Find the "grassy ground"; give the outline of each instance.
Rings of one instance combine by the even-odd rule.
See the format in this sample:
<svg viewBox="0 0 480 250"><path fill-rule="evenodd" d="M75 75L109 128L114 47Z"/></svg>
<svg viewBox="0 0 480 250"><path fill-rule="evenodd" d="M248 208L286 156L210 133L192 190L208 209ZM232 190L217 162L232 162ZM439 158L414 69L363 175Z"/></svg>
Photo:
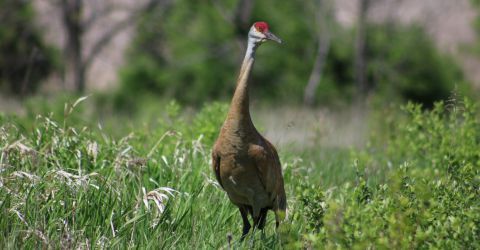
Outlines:
<svg viewBox="0 0 480 250"><path fill-rule="evenodd" d="M251 233L244 242L240 242L241 226L240 214L217 184L210 168L210 149L225 115L226 105L211 103L193 116L184 116L183 110L173 103L146 110L143 116L102 117L101 111L93 112L88 107L89 100L76 100L61 108L57 105L44 110L58 110L53 114L37 111L27 111L25 118L0 115L0 248L166 248L189 249L234 248L340 248L391 247L396 248L479 247L479 173L478 132L480 127L475 108L465 105L459 114L448 115L443 107L434 112L423 112L413 106L403 115L382 116L386 130L376 134L364 148L331 146L320 143L324 136L306 148L279 141L290 215L278 230L274 229L273 215L269 214L266 231ZM263 129L268 130L268 121L256 118Z"/></svg>

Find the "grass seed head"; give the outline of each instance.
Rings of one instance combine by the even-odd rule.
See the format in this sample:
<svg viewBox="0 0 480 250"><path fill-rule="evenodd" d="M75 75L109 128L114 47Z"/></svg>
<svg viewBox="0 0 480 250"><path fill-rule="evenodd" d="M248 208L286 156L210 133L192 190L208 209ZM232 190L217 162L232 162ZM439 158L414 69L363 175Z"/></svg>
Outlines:
<svg viewBox="0 0 480 250"><path fill-rule="evenodd" d="M173 198L175 197L175 193L179 193L179 192L171 188L167 187L162 187L152 190L147 193L145 188L143 187L142 186L143 199L142 199L144 204L148 211L150 211L150 208L149 201L153 201L155 203L158 213L161 214L165 211L166 204L169 199L169 195L172 199Z"/></svg>

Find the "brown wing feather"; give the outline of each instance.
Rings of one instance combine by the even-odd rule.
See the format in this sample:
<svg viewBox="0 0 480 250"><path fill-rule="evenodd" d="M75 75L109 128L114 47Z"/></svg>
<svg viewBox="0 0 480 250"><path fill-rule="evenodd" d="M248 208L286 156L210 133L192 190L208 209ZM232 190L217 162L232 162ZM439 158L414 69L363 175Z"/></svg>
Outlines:
<svg viewBox="0 0 480 250"><path fill-rule="evenodd" d="M252 145L249 150L249 154L252 159L253 159L255 167L256 167L256 173L265 191L270 192L268 182L273 180L270 180L269 171L269 166L267 156L267 151L262 147L258 145Z"/></svg>
<svg viewBox="0 0 480 250"><path fill-rule="evenodd" d="M283 190L283 180L279 158L275 148L273 146L269 141L263 138L263 145L251 145L249 152L252 157L255 161L255 165L257 169L259 178L267 192L277 194L280 185Z"/></svg>
<svg viewBox="0 0 480 250"><path fill-rule="evenodd" d="M287 204L285 191L284 188L284 184L282 170L280 160L277 152L275 148L269 141L264 138L264 140L270 153L271 159L274 163L270 165L274 168L274 172L273 175L275 176L274 191L276 195L276 205L277 209L284 211L286 211Z"/></svg>
<svg viewBox="0 0 480 250"><path fill-rule="evenodd" d="M221 160L220 156L213 151L212 154L212 168L215 174L217 180L221 187L223 188L223 185L220 176L220 164Z"/></svg>

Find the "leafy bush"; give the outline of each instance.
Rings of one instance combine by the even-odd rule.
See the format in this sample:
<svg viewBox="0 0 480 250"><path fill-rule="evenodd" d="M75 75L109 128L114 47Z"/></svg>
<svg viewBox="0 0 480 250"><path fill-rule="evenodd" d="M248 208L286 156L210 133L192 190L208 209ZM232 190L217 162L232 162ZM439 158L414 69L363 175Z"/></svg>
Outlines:
<svg viewBox="0 0 480 250"><path fill-rule="evenodd" d="M151 11L142 19L137 28L137 35L128 54L130 63L120 72L120 95L124 100L129 101L128 97L140 94L151 93L169 98L174 98L180 102L197 103L220 96L224 96L233 92L235 75L237 69L235 61L237 55L232 43L226 43L233 39L234 35L219 13L209 4L196 1L183 0L176 3L163 15L159 15L159 11ZM169 22L163 22L165 18Z"/></svg>
<svg viewBox="0 0 480 250"><path fill-rule="evenodd" d="M252 232L244 242L238 241L241 230L241 218L237 210L216 182L210 167L210 149L226 112L226 106L222 104L205 105L192 119L182 116L182 109L176 101L156 108L156 121L137 121L129 128L125 119L111 118L116 126L108 130L96 122L88 123L88 98L70 102L66 109L57 108L61 114L32 115L36 119L25 119L28 126L19 126L19 118L0 115L0 248L117 248L121 247L158 248L170 247L203 249L218 248L275 248L414 248L479 249L480 221L480 152L480 124L477 106L469 101L435 105L432 111L424 110L418 105L408 104L401 114L391 114L388 133L380 139L376 136L365 150L353 150L351 158L343 160L324 158L312 163L298 158L298 154L287 149L280 152L289 206L287 220L275 231L272 213L267 219L267 226L264 233ZM323 178L334 172L326 172L332 165L341 168L344 160L353 162L346 179L328 186L322 185ZM123 130L125 125L129 129L119 137L112 136L113 130ZM387 176L374 181L379 175Z"/></svg>
<svg viewBox="0 0 480 250"><path fill-rule="evenodd" d="M40 32L33 24L33 10L30 1L0 0L0 15L3 19L0 23L0 90L15 94L27 94L36 90L40 83L57 65L55 51L46 45L42 39Z"/></svg>
<svg viewBox="0 0 480 250"><path fill-rule="evenodd" d="M436 48L434 44L421 27L411 26L397 26L382 24L382 25L368 25L366 58L368 62L367 76L369 87L383 102L395 100L421 103L426 107L431 107L435 101L446 100L456 88L464 94L468 94L468 85L465 81L461 69L450 56L444 55ZM353 64L355 52L351 42L354 38L354 31L340 31L332 42L330 51L325 66L323 78L317 91L317 98L320 103L331 103L338 99L352 99L355 95L356 88L354 84L354 69Z"/></svg>
<svg viewBox="0 0 480 250"><path fill-rule="evenodd" d="M398 166L387 173L387 182L369 188L362 177L353 188L348 183L341 188L337 198L327 200L327 209L323 218L324 227L312 241L322 247L365 248L377 247L382 248L444 248L453 249L478 248L480 240L480 202L479 198L480 177L480 156L478 150L480 142L478 112L476 106L467 100L462 104L445 105L438 102L432 111L422 111L421 106L410 104L405 107L406 116L395 121L387 141L375 145L369 149L370 155L366 161L373 165Z"/></svg>
<svg viewBox="0 0 480 250"><path fill-rule="evenodd" d="M308 185L304 183L297 187L297 193L300 193L298 198L302 205L301 208L304 216L307 223L307 229L318 233L323 226L323 219L326 208L325 200L324 195L320 187L315 185Z"/></svg>
<svg viewBox="0 0 480 250"><path fill-rule="evenodd" d="M235 87L235 82L243 55L243 47L246 43L248 29L237 27L224 19L230 13L222 13L210 3L187 0L181 0L170 8L164 16L155 11L145 17L136 28L138 34L127 55L130 63L120 71L120 89L117 95L128 102L133 93L151 93L169 98L174 98L181 103L197 104L207 100L226 100L231 96ZM269 15L272 29L288 44L284 46L272 44L263 47L258 52L258 59L252 79L254 89L253 94L266 100L278 99L299 101L310 70L309 62L313 60L313 47L304 46L313 40L313 36L306 24L309 15L314 16L308 8L304 14L307 18L292 18L287 24L283 21L294 14L291 9L304 8L303 3L291 2L280 5L270 1L255 2L251 20L259 20ZM225 5L232 14L236 5L234 1L227 1ZM271 11L274 5L275 11ZM263 14L268 10L269 14Z"/></svg>
<svg viewBox="0 0 480 250"><path fill-rule="evenodd" d="M372 26L368 35L368 42L367 55L370 61L368 72L369 81L387 98L394 98L398 96L404 99L419 103L431 108L435 101L446 100L455 89L456 85L463 91L467 85L465 82L462 71L452 58L446 55L442 55L436 48L434 43L420 27L412 26L408 27L392 26L383 25L385 26Z"/></svg>
<svg viewBox="0 0 480 250"><path fill-rule="evenodd" d="M120 88L117 94L120 100L132 104L136 96L144 94L174 98L181 103L196 104L210 100L225 100L231 97L244 51L240 45L246 45L246 30L237 28L230 22L225 21L224 16L234 11L235 4L231 2L225 4L227 13L221 14L211 3L188 0L181 0L162 15L154 10L144 17L137 27L137 34L127 55L129 63L120 71ZM385 25L369 25L367 38L368 80L374 90L386 100L411 100L430 106L436 101L446 99L456 83L462 89L466 86L461 71L452 58L441 54L422 29L411 26L404 27ZM276 33L286 42L282 45L272 44L265 45L257 52L257 61L252 78L252 93L256 98L264 100L280 100L295 103L302 101L303 91L310 75L316 49L315 32L312 22L315 18L313 7L301 2L290 2L279 5L270 0L255 3L252 14L251 23L268 15L272 31ZM332 41L316 96L319 104L342 103L352 100L355 95L356 88L354 82L354 52L355 29L345 28L333 22L331 29ZM304 9L304 12L295 12L291 9Z"/></svg>

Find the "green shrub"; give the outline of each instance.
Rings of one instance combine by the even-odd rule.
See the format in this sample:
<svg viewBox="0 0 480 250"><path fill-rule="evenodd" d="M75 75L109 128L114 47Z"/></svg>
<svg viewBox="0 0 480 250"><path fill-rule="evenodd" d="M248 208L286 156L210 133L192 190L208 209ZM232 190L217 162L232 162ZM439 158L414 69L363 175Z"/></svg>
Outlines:
<svg viewBox="0 0 480 250"><path fill-rule="evenodd" d="M324 226L323 221L326 208L325 199L324 195L320 187L313 184L309 186L305 183L298 185L296 192L299 194L298 200L301 202L302 215L307 223L307 230L314 233L318 233L323 226Z"/></svg>
<svg viewBox="0 0 480 250"><path fill-rule="evenodd" d="M226 41L231 41L234 35L219 13L209 4L187 0L181 0L174 5L163 15L158 15L159 11L152 10L142 18L137 27L137 34L130 50L127 54L130 63L120 72L120 86L119 95L126 101L130 101L128 97L149 93L169 98L173 98L182 103L198 103L231 94L235 85L235 77L237 52Z"/></svg>
<svg viewBox="0 0 480 250"><path fill-rule="evenodd" d="M120 87L117 94L119 103L126 102L126 108L133 105L137 96L144 94L176 99L183 104L198 104L205 101L230 99L235 87L235 82L244 52L239 44L246 45L247 29L241 29L226 21L218 9L208 3L189 0L180 0L161 16L160 11L153 10L147 14L137 26L137 34L127 55L128 63L120 72ZM409 100L422 103L429 107L436 101L446 99L456 84L461 91L467 86L460 69L451 57L442 54L423 30L414 26L395 26L387 24L377 25L368 26L367 40L368 80L371 90L375 91L383 102L394 100L402 101ZM270 44L262 46L257 53L257 61L251 79L253 99L298 103L303 100L303 92L311 71L317 48L314 21L314 8L302 2L290 2L280 5L271 0L256 2L252 13L251 22L268 16L272 31L284 40L284 44ZM350 102L356 95L356 88L354 78L354 51L355 29L345 28L332 21L331 34L332 40L316 96L317 104L341 104ZM227 12L234 12L235 4L231 1L226 1ZM303 8L302 12L290 11Z"/></svg>
<svg viewBox="0 0 480 250"><path fill-rule="evenodd" d="M368 36L367 56L369 61L368 72L368 77L371 84L386 98L394 98L399 97L417 103L421 103L426 107L432 108L434 101L446 100L458 85L463 92L467 85L460 68L455 62L452 57L442 54L436 47L432 40L428 37L424 30L417 26L404 27L393 25L387 25L379 26L371 26Z"/></svg>
<svg viewBox="0 0 480 250"><path fill-rule="evenodd" d="M30 1L0 0L0 15L3 19L0 23L0 90L13 94L28 94L34 92L38 87L42 80L46 78L52 70L58 67L57 56L52 48L46 45L42 39L40 31L34 24L34 11Z"/></svg>
<svg viewBox="0 0 480 250"><path fill-rule="evenodd" d="M339 249L394 248L478 249L480 240L480 156L478 150L480 142L480 125L478 107L470 101L436 104L432 110L423 110L420 105L408 104L401 114L391 115L388 132L382 138L373 140L365 150L353 150L352 156L336 154L344 159L319 158L314 162L302 161L295 152L284 149L280 152L288 200L288 217L277 230L274 226L274 218L270 212L265 233L252 232L244 242L238 241L241 230L241 215L216 182L210 166L210 149L226 112L226 105L216 103L205 106L190 119L181 115L184 111L176 101L145 112L157 114L152 122L150 115L135 117L131 128L124 118L112 118L114 125L109 129L89 121L92 116L88 111L90 99L79 99L62 108L47 108L61 113L35 116L24 120L6 115L0 115L0 248L7 248L135 248L167 248L171 247L200 249L223 248L286 248ZM323 178L335 173L334 166L349 174L326 187ZM341 167L344 162L354 162L349 170ZM113 137L114 130L128 131ZM39 111L45 107L39 104Z"/></svg>
<svg viewBox="0 0 480 250"><path fill-rule="evenodd" d="M385 183L368 187L363 179L369 177L361 175L353 188L349 183L340 188L337 197L327 200L327 208L323 220L324 227L316 236L317 241L309 240L327 249L336 247L361 249L368 248L393 248L397 249L412 248L473 249L480 247L480 201L479 197L480 177L480 156L478 150L480 142L480 125L477 107L467 100L465 102L446 105L438 102L432 111L422 111L421 106L410 104L405 107L406 116L396 120L386 142L371 145L366 162L373 165L384 165L387 177ZM395 166L389 172L387 166ZM373 166L366 165L366 169Z"/></svg>
<svg viewBox="0 0 480 250"><path fill-rule="evenodd" d="M223 103L213 103L204 106L200 112L196 114L192 124L196 130L191 132L195 134L200 134L204 136L203 142L207 145L212 145L215 141L219 134L219 129L222 126L227 114L228 110L228 106Z"/></svg>

